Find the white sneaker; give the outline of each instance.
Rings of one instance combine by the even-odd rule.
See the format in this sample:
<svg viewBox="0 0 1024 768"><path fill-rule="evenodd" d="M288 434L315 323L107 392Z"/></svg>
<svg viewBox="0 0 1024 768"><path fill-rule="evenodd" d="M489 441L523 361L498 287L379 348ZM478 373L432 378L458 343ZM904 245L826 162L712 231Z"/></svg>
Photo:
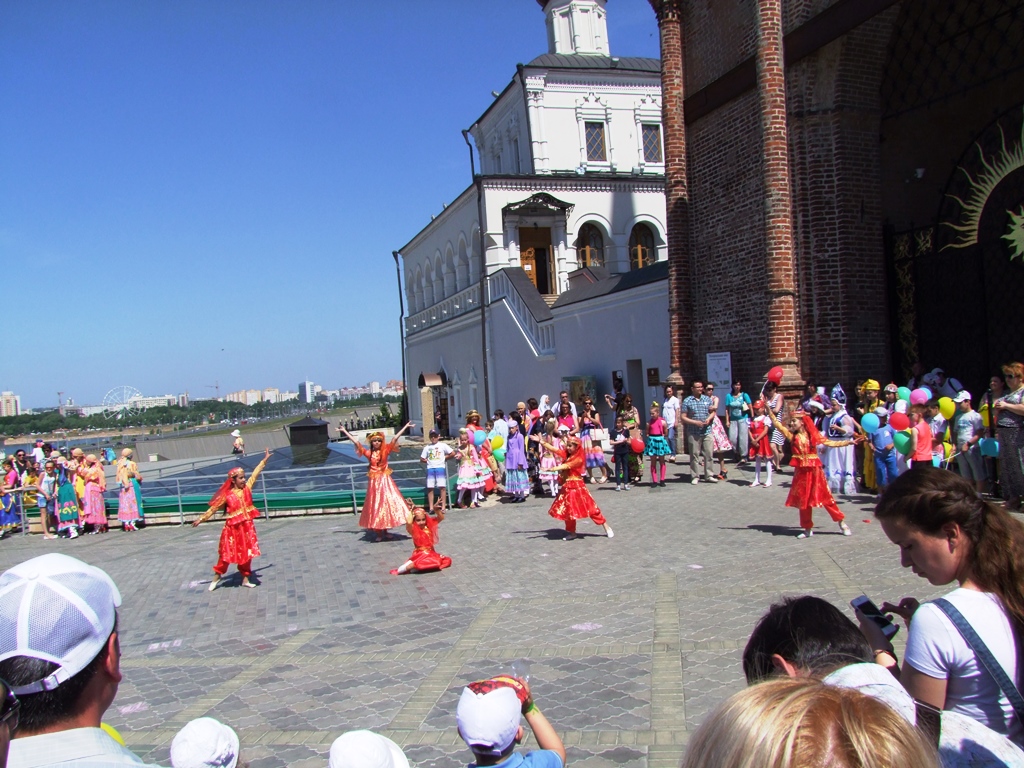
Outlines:
<svg viewBox="0 0 1024 768"><path fill-rule="evenodd" d="M751 488L752 487L758 487L762 485L759 480L755 480L750 483Z"/></svg>
<svg viewBox="0 0 1024 768"><path fill-rule="evenodd" d="M813 534L813 529L809 529L801 533L796 537L799 539L804 539L808 538L813 537L814 533Z"/></svg>
<svg viewBox="0 0 1024 768"><path fill-rule="evenodd" d="M618 491L622 491L622 487L621 484L617 484L615 489L618 493Z"/></svg>
<svg viewBox="0 0 1024 768"><path fill-rule="evenodd" d="M772 487L772 483L770 481L763 484L765 488Z"/></svg>
<svg viewBox="0 0 1024 768"><path fill-rule="evenodd" d="M711 483L715 483L719 482L717 477L716 477L712 475L709 475L705 477L706 481Z"/></svg>
<svg viewBox="0 0 1024 768"><path fill-rule="evenodd" d="M839 527L841 531L843 536L851 536L852 532L848 525L843 521L839 521Z"/></svg>
<svg viewBox="0 0 1024 768"><path fill-rule="evenodd" d="M691 479L691 485L697 485L700 481L699 477L695 476Z"/></svg>
<svg viewBox="0 0 1024 768"><path fill-rule="evenodd" d="M627 483L627 484L624 485L624 490L627 491L631 490L631 485Z"/></svg>

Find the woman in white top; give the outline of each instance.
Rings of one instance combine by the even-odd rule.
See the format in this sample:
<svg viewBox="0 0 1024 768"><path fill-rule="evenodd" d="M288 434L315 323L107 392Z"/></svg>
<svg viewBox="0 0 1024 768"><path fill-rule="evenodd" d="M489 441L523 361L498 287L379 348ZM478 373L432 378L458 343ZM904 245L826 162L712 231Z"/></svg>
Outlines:
<svg viewBox="0 0 1024 768"><path fill-rule="evenodd" d="M1000 507L980 499L971 483L951 472L927 466L899 476L885 491L875 513L887 537L901 548L901 564L936 586L957 582L959 588L945 595L946 600L959 610L1019 690L1018 648L1024 636L1024 526ZM897 605L883 603L882 610L902 615L908 626L907 650L902 669L897 664L893 648L875 624L861 619L862 629L875 651L875 661L891 669L912 696L936 707L965 714L1012 739L1018 745L1024 744L1024 725L1018 720L1009 702L950 619L937 606L904 597Z"/></svg>

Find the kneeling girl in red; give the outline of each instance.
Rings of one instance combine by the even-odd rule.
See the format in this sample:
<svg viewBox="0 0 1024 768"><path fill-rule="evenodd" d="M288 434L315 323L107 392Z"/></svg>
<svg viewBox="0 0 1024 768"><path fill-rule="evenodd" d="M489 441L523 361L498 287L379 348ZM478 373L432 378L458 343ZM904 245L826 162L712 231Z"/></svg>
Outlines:
<svg viewBox="0 0 1024 768"><path fill-rule="evenodd" d="M565 540L577 539L576 528L576 520L590 517L595 524L604 527L607 536L611 538L614 534L593 498L587 489L584 480L586 472L586 459L579 440L570 435L563 442L564 448L559 448L552 444L542 441L542 445L557 456L563 462L551 468L559 473L559 480L561 487L549 511L549 515L564 522L567 534Z"/></svg>
<svg viewBox="0 0 1024 768"><path fill-rule="evenodd" d="M860 439L834 441L823 437L807 414L799 410L794 413L788 429L779 422L773 411L769 409L768 413L774 426L787 439L791 441L792 459L790 463L795 469L790 491L785 504L799 509L801 532L797 538L807 538L813 535L812 507L823 507L838 525L843 535L850 536L851 531L845 522L844 514L839 510L829 489L817 450L817 446L842 447L852 445Z"/></svg>
<svg viewBox="0 0 1024 768"><path fill-rule="evenodd" d="M406 528L413 541L415 548L409 559L399 568L390 570L391 575L400 575L411 571L422 572L441 570L453 564L451 558L437 553L433 547L438 541L437 528L444 519L443 504L439 502L434 509L436 517L430 516L424 508L416 507L407 513Z"/></svg>

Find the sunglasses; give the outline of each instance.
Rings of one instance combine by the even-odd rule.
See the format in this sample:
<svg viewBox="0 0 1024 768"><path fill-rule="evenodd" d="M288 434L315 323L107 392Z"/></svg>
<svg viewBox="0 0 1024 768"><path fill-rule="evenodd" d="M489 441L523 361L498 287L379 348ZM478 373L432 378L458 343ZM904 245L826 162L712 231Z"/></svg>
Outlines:
<svg viewBox="0 0 1024 768"><path fill-rule="evenodd" d="M0 706L0 724L6 724L11 735L17 730L19 722L19 716L21 704L13 692L9 684L0 679L0 686L3 692L3 700Z"/></svg>

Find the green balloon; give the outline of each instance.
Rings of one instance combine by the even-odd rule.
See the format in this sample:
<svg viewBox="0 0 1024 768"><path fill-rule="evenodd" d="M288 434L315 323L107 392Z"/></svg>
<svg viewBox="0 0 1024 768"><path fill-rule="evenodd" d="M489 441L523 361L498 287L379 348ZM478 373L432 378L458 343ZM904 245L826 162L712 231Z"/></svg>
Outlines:
<svg viewBox="0 0 1024 768"><path fill-rule="evenodd" d="M504 461L505 457L505 450L500 448L493 450L492 454L496 461L500 462Z"/></svg>
<svg viewBox="0 0 1024 768"><path fill-rule="evenodd" d="M900 454L905 455L909 453L911 445L911 435L905 431L904 431L894 433L893 440L895 448Z"/></svg>
<svg viewBox="0 0 1024 768"><path fill-rule="evenodd" d="M899 387L897 391L897 399L909 402L911 395L911 390L907 387Z"/></svg>

